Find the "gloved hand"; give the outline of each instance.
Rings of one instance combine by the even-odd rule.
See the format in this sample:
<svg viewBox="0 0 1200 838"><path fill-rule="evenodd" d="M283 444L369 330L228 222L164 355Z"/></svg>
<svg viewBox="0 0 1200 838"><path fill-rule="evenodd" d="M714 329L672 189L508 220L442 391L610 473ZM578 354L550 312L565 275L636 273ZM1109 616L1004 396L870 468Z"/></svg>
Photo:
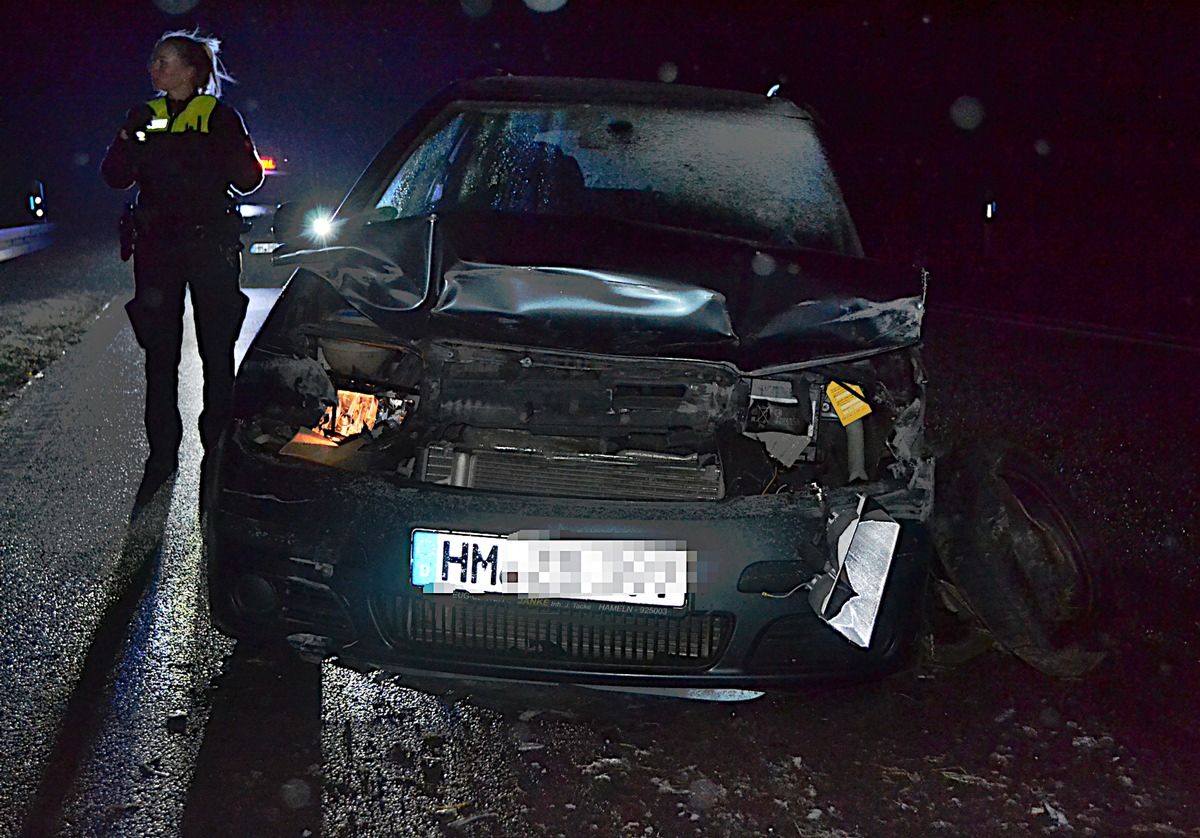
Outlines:
<svg viewBox="0 0 1200 838"><path fill-rule="evenodd" d="M145 109L140 108L131 112L129 116L119 131L119 137L126 140L132 139L136 142L146 142L146 130L153 116Z"/></svg>

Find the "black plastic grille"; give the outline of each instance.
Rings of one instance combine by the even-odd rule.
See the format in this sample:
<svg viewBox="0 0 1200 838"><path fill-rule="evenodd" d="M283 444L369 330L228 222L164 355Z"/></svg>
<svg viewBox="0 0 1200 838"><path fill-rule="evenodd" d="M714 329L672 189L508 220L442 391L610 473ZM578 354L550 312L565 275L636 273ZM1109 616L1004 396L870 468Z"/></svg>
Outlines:
<svg viewBox="0 0 1200 838"><path fill-rule="evenodd" d="M308 626L335 637L345 637L353 634L353 625L344 601L327 586L300 578L290 577L276 580L277 589L281 591L281 618L287 623Z"/></svg>
<svg viewBox="0 0 1200 838"><path fill-rule="evenodd" d="M584 664L616 668L689 670L712 666L719 658L733 630L733 616L719 613L692 613L681 615L636 614L530 606L514 603L478 602L456 599L441 600L430 597L396 597L385 602L383 621L399 643L428 652L485 661L519 661L527 665Z"/></svg>

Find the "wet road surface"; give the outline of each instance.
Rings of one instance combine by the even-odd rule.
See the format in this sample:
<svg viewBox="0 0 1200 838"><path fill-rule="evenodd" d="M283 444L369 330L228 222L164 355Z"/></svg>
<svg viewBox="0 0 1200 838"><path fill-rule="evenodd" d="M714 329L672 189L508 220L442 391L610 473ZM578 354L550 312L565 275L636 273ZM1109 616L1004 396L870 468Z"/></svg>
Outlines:
<svg viewBox="0 0 1200 838"><path fill-rule="evenodd" d="M140 354L118 303L109 306L78 343L0 415L0 564L6 589L0 604L0 835L801 835L1200 834L1200 726L1196 719L1200 637L1195 608L1200 457L1191 442L1186 396L1200 383L1200 352L1182 346L962 310L937 309L935 280L924 355L932 378L930 428L940 445L975 435L1004 436L1030 448L1070 482L1100 533L1118 591L1104 666L1081 682L1054 681L995 648L959 666L938 665L936 653L887 681L835 690L774 694L746 704L706 704L567 688L450 683L413 689L394 678L303 662L284 650L236 645L210 628L204 607L197 519L199 363L193 349L185 354L183 404L187 429L180 473L135 521L130 518L142 460ZM97 258L97 271L129 270L114 259Z"/></svg>

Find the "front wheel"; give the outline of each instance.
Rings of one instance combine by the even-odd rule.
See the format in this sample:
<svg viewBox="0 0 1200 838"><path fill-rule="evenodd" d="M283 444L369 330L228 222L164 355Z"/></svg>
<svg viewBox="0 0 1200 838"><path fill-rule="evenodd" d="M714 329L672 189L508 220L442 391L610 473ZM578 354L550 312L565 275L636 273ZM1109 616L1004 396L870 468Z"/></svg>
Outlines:
<svg viewBox="0 0 1200 838"><path fill-rule="evenodd" d="M1090 521L1079 508L1064 481L1020 447L1008 442L964 446L938 461L935 514L932 527L938 556L948 577L974 613L1002 645L1043 672L1060 677L1079 677L1094 668L1105 656L1097 650L1098 626L1104 614L1102 559Z"/></svg>

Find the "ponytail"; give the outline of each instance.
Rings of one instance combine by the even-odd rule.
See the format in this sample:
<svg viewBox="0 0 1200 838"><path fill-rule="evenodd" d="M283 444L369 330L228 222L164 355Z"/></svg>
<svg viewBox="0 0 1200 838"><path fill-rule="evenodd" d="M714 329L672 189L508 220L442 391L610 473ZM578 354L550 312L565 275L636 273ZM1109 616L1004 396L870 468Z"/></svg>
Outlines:
<svg viewBox="0 0 1200 838"><path fill-rule="evenodd" d="M191 31L182 30L165 33L158 41L155 48L169 42L175 46L186 64L197 70L197 87L200 93L220 97L223 82L236 83L234 78L229 75L219 57L220 41L216 37L201 35L199 28Z"/></svg>

